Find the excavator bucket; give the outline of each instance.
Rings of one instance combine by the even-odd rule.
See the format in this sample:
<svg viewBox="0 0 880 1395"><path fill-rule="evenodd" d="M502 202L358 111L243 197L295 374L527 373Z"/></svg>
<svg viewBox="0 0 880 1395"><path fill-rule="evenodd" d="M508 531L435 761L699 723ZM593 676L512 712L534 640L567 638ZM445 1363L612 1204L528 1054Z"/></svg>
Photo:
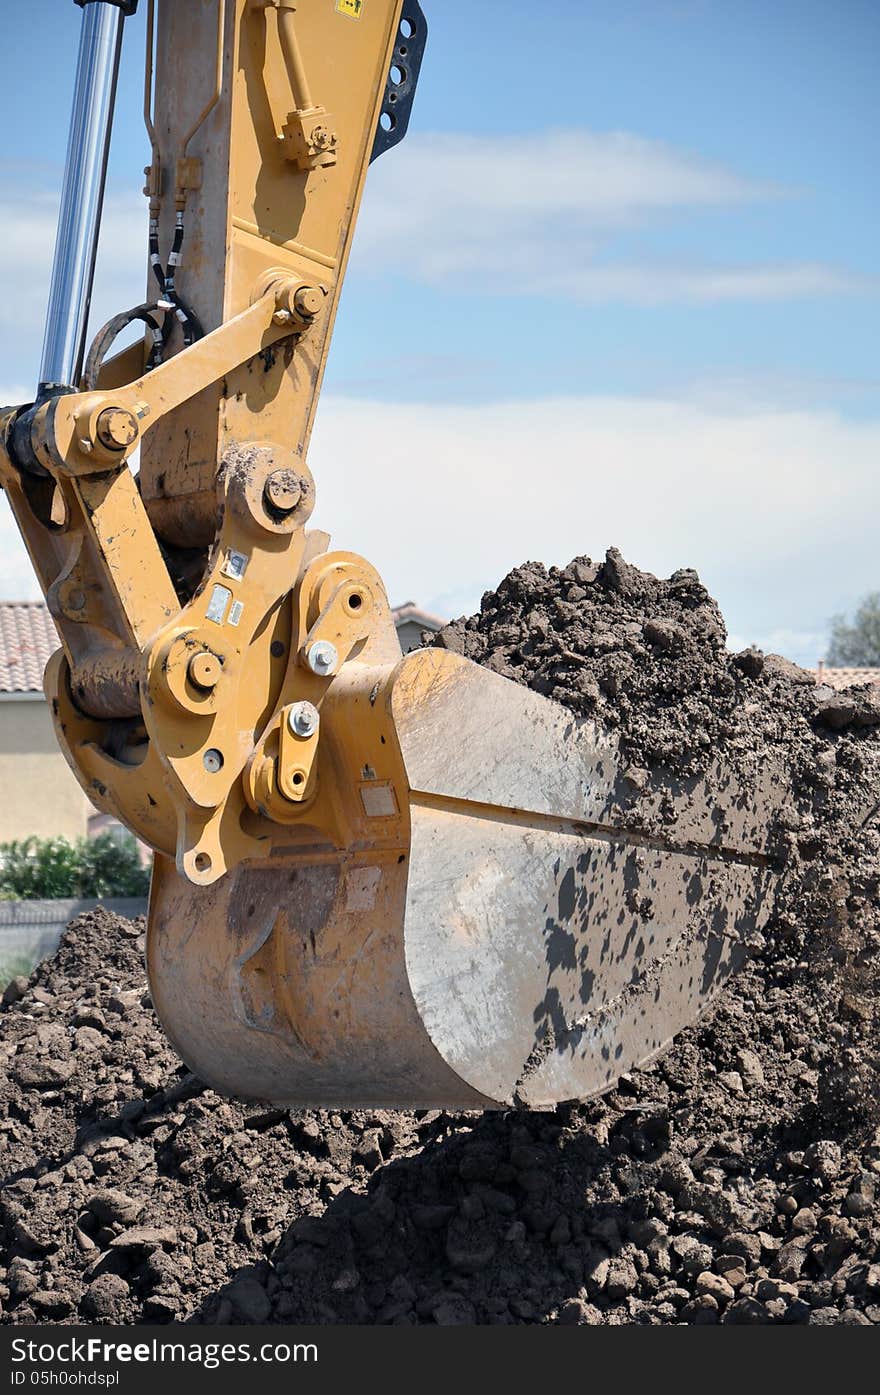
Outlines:
<svg viewBox="0 0 880 1395"><path fill-rule="evenodd" d="M771 911L773 886L767 831L786 792L781 774L763 767L745 785L721 764L692 779L657 769L644 787L630 782L614 735L488 670L438 649L401 657L388 600L376 572L351 553L327 553L327 535L305 531L316 499L306 454L367 169L405 134L428 29L417 0L216 0L215 5L146 0L150 300L114 317L86 351L85 333L124 17L138 0L85 6L45 347L36 401L0 412L0 476L64 645L47 668L46 687L60 744L89 798L155 850L147 964L157 1011L186 1063L218 1089L299 1105L489 1108L545 1105L602 1091L694 1020L740 962ZM138 323L145 336L110 358L119 331ZM397 313L385 290L373 298L374 315Z"/></svg>
<svg viewBox="0 0 880 1395"><path fill-rule="evenodd" d="M383 671L368 668L334 699L324 721L327 763L351 772L335 793L351 800L349 845L278 846L264 862L243 865L204 891L182 881L167 860L158 860L150 913L148 958L155 1005L170 1037L193 1070L220 1089L295 1105L462 1108L545 1107L607 1090L622 1073L649 1060L702 1011L743 960L771 910L774 876L767 863L766 832L786 790L780 773L763 768L747 790L720 766L686 781L658 771L647 788L635 791L625 778L616 739L597 724L444 650L423 650ZM361 707L371 714L371 738L364 745Z"/></svg>

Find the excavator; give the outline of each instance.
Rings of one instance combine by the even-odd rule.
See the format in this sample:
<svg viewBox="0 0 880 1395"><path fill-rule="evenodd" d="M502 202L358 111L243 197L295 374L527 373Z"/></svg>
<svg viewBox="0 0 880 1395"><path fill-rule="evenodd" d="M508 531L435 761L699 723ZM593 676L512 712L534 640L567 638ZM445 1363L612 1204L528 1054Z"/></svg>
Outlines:
<svg viewBox="0 0 880 1395"><path fill-rule="evenodd" d="M428 30L418 0L140 0L146 31L144 114L152 158L145 172L147 297L86 340L122 38L139 0L75 0L82 10L74 98L39 381L33 399L0 414L0 478L62 641L44 677L59 744L85 793L154 851L146 952L151 995L164 1029L187 1066L217 1090L293 1106L536 1110L605 1092L695 1020L742 961L772 909L775 876L767 832L787 795L781 773L762 767L745 783L719 763L695 778L662 768L634 783L614 732L444 648L430 646L402 656L384 584L370 563L308 526L317 490L306 457L344 274L371 161L391 153L407 132Z"/></svg>

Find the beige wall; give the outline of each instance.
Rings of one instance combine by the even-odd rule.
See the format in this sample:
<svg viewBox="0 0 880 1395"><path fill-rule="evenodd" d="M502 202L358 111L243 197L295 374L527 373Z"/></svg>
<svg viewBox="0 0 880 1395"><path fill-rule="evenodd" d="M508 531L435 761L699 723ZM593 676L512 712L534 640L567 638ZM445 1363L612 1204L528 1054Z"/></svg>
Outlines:
<svg viewBox="0 0 880 1395"><path fill-rule="evenodd" d="M85 834L90 805L58 748L47 704L42 698L15 700L0 697L0 843L35 835L42 837L63 836L73 839Z"/></svg>

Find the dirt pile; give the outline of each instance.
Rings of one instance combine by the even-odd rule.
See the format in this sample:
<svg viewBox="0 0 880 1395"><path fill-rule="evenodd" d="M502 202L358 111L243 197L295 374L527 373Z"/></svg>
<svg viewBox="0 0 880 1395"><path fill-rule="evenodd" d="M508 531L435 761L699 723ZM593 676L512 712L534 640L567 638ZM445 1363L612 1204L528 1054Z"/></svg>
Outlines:
<svg viewBox="0 0 880 1395"><path fill-rule="evenodd" d="M602 1102L539 1114L474 1115L298 1112L221 1099L188 1074L164 1040L150 1006L142 965L142 928L100 913L74 923L53 960L10 989L0 1020L0 1291L4 1320L431 1323L880 1323L880 1131L876 1112L880 851L877 822L880 708L868 689L833 695L782 659L725 654L721 615L692 571L658 582L612 555L598 568L583 558L551 574L532 564L518 569L484 602L480 616L441 631L440 642L617 727L633 768L660 760L700 769L716 749L735 760L762 742L786 753L796 784L778 850L785 867L779 910L765 942L705 1023L687 1032L655 1066L626 1078Z"/></svg>

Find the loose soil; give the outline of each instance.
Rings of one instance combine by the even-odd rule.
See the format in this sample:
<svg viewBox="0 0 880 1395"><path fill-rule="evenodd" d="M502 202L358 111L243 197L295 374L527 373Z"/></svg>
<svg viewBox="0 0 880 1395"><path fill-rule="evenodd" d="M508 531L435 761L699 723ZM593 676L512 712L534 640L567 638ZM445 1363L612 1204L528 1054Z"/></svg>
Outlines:
<svg viewBox="0 0 880 1395"><path fill-rule="evenodd" d="M755 1323L868 1324L880 1322L880 1144L878 1023L880 727L878 689L831 691L777 655L727 654L722 616L692 570L661 581L637 570L612 551L601 565L582 558L559 570L525 564L484 598L480 615L448 625L435 640L618 730L634 779L657 763L699 771L720 751L734 767L753 768L755 750L785 754L795 790L773 847L783 872L777 912L752 957L712 1012L649 1069L627 1076L601 1101L540 1113L478 1115L300 1112L223 1099L187 1072L163 1037L153 1013L143 970L143 926L99 912L74 922L53 959L7 989L0 1019L0 1301L5 1322L420 1323Z"/></svg>

